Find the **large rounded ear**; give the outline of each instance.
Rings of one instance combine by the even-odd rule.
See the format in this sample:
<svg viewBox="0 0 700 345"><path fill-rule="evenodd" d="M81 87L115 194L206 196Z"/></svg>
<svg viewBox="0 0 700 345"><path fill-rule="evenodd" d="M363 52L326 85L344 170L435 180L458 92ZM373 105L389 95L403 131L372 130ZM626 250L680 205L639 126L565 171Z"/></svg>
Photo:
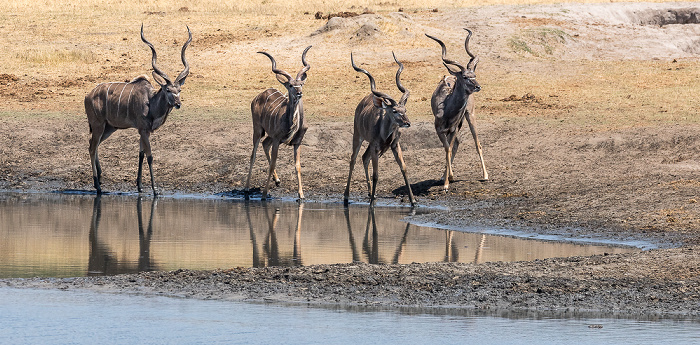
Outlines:
<svg viewBox="0 0 700 345"><path fill-rule="evenodd" d="M166 86L167 85L167 81L157 73L154 71L153 70L152 75L153 77L156 82L157 83L162 87Z"/></svg>
<svg viewBox="0 0 700 345"><path fill-rule="evenodd" d="M285 76L281 74L275 74L275 75L277 79L281 84L285 85L291 80Z"/></svg>
<svg viewBox="0 0 700 345"><path fill-rule="evenodd" d="M385 109L390 104L383 98L379 97L375 95L372 95L373 101L373 105L377 108Z"/></svg>
<svg viewBox="0 0 700 345"><path fill-rule="evenodd" d="M443 64L447 69L450 74L456 76L460 76L462 72L461 70L455 70L455 67L450 67L452 66L443 62Z"/></svg>

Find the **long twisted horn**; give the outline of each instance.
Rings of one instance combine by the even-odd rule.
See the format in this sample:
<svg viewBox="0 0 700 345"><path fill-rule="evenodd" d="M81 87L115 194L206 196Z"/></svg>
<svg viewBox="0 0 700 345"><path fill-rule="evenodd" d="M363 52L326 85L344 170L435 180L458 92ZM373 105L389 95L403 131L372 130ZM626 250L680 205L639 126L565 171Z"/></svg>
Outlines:
<svg viewBox="0 0 700 345"><path fill-rule="evenodd" d="M311 67L306 60L306 54L308 51L312 46L310 45L303 51L302 58L302 62L304 66L299 72L297 75L296 79L299 80L302 78L302 77L310 68Z"/></svg>
<svg viewBox="0 0 700 345"><path fill-rule="evenodd" d="M187 26L188 33L189 37L188 39L183 46L181 53L181 58L182 62L185 67L185 68L178 76L175 81L179 83L180 81L185 79L188 76L189 72L189 65L185 57L185 52L192 40L192 35L189 27Z"/></svg>
<svg viewBox="0 0 700 345"><path fill-rule="evenodd" d="M257 52L266 56L271 60L272 66L272 71L276 74L281 75L287 78L288 80L289 81L293 79L291 75L285 71L276 68L276 61L269 53L262 51Z"/></svg>
<svg viewBox="0 0 700 345"><path fill-rule="evenodd" d="M461 72L463 72L467 69L460 64L453 60L451 60L446 57L446 53L447 51L445 46L443 42L437 38L429 35L425 34L427 37L432 39L439 43L441 47L442 51L442 59L445 64L450 64L455 66L459 68Z"/></svg>
<svg viewBox="0 0 700 345"><path fill-rule="evenodd" d="M351 52L351 62L352 66L355 70L364 74L367 75L370 81L371 92L376 96L388 100L391 104L391 106L395 106L397 104L395 100L388 95L384 93L380 92L376 90L375 80L374 79L369 72L363 69L358 67L354 62L353 54Z"/></svg>
<svg viewBox="0 0 700 345"><path fill-rule="evenodd" d="M393 51L392 50L392 54L394 58L394 59L399 66L399 68L396 73L396 84L398 88L403 94L399 101L399 104L404 105L410 95L410 92L402 86L400 79L400 76L404 68L403 64L397 59Z"/></svg>
<svg viewBox="0 0 700 345"><path fill-rule="evenodd" d="M143 25L142 23L141 30L141 38L144 43L148 45L152 52L152 66L155 73L156 73L164 79L169 83L172 84L172 83L169 77L162 71L158 68L156 64L157 58L156 51L153 45L148 41L146 39L144 35L143 29Z"/></svg>
<svg viewBox="0 0 700 345"><path fill-rule="evenodd" d="M467 63L467 68L473 71L476 69L476 65L477 65L479 61L478 57L477 57L469 51L469 42L472 35L472 31L466 28L464 28L468 33L468 34L465 40L465 49L467 53L470 57L471 58L468 64Z"/></svg>

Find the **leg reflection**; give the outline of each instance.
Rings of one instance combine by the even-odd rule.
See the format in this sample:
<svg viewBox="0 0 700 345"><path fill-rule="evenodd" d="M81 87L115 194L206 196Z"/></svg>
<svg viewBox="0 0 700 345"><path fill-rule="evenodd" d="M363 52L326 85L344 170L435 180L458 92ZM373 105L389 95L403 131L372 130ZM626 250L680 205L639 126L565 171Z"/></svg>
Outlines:
<svg viewBox="0 0 700 345"><path fill-rule="evenodd" d="M475 255L474 263L479 263L481 260L482 262L483 249L485 244L486 236L484 233L481 238L480 242Z"/></svg>
<svg viewBox="0 0 700 345"><path fill-rule="evenodd" d="M369 263L374 264L380 263L378 243L378 233L376 224L375 213L375 209L371 203L368 209L368 214L367 218L366 229L363 242L363 250L367 258ZM372 231L370 235L370 225L371 223Z"/></svg>
<svg viewBox="0 0 700 345"><path fill-rule="evenodd" d="M101 200L102 202L101 196L98 192L93 201L93 210L90 227L89 236L89 242L90 250L88 264L88 276L101 275L108 274L108 268L112 260L107 246L99 242L98 237L102 209Z"/></svg>
<svg viewBox="0 0 700 345"><path fill-rule="evenodd" d="M446 231L446 235L445 254L443 261L446 262L458 262L459 256L458 248L454 240L454 231Z"/></svg>
<svg viewBox="0 0 700 345"><path fill-rule="evenodd" d="M156 269L151 261L150 252L150 244L153 231L153 218L157 203L157 198L154 197L152 201L148 225L146 230L144 233L142 215L142 198L140 195L137 200L137 209L139 232L139 251L138 272L152 271Z"/></svg>
<svg viewBox="0 0 700 345"><path fill-rule="evenodd" d="M253 267L264 267L264 262L260 255L258 248L257 241L250 214L250 204L246 199L246 205L245 205L248 224L249 226L249 233L251 241L253 254L252 262L253 260Z"/></svg>
<svg viewBox="0 0 700 345"><path fill-rule="evenodd" d="M400 259L400 257L403 252L407 239L407 238L411 224L407 222L403 235L399 244L396 250L393 258L392 261L393 264L398 264Z"/></svg>
<svg viewBox="0 0 700 345"><path fill-rule="evenodd" d="M350 220L349 209L347 206L344 209L344 210L346 221L350 245L352 253L352 261L355 262L361 262L360 254L359 254L357 246L355 242L354 236L352 232L352 228Z"/></svg>

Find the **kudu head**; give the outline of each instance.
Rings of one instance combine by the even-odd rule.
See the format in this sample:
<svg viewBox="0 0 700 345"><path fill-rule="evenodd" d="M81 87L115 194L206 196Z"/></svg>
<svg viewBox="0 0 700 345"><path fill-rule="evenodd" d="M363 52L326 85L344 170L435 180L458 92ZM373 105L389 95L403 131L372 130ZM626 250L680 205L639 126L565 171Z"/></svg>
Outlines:
<svg viewBox="0 0 700 345"><path fill-rule="evenodd" d="M192 35L189 27L187 27L189 38L184 44L181 51L181 59L185 68L177 77L174 82L161 70L156 65L157 57L156 52L154 47L144 36L142 23L141 32L141 38L144 43L148 45L152 52L152 64L153 70L152 74L155 81L161 86L161 90L165 93L165 97L169 106L179 109L181 105L180 95L181 87L189 73L189 65L185 57L185 52L192 39Z"/></svg>
<svg viewBox="0 0 700 345"><path fill-rule="evenodd" d="M465 91L469 94L480 91L481 88L479 84L476 80L475 70L479 60L476 56L469 51L469 41L472 35L472 31L465 28L468 34L465 40L465 49L470 58L466 68L460 64L453 60L448 59L446 56L446 48L443 42L437 38L427 34L425 35L439 43L442 49L442 57L443 63L448 70L450 74L457 78L457 82L464 85Z"/></svg>
<svg viewBox="0 0 700 345"><path fill-rule="evenodd" d="M272 66L272 70L276 75L277 80L287 89L289 100L291 104L295 104L303 97L302 88L307 78L307 72L310 68L310 64L306 60L306 55L308 51L312 46L308 46L302 53L302 62L304 67L298 72L296 78L293 78L288 72L276 68L276 61L269 53L261 51L257 53L265 55L271 60Z"/></svg>
<svg viewBox="0 0 700 345"><path fill-rule="evenodd" d="M406 109L405 105L410 94L410 92L404 88L400 81L400 76L404 68L403 64L399 62L394 53L392 52L394 59L399 66L399 68L396 73L396 84L398 88L403 94L398 103L390 96L376 90L375 80L369 72L355 65L353 55L351 52L351 62L352 66L355 70L368 76L370 82L370 86L373 97L374 107L384 109L386 114L391 118L392 122L396 123L400 127L410 127L410 121L406 114Z"/></svg>

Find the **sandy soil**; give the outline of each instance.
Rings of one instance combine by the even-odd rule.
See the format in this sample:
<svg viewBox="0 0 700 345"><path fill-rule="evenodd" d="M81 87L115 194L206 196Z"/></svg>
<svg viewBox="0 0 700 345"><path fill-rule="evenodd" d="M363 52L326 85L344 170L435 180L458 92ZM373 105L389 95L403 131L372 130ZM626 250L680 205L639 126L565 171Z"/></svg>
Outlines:
<svg viewBox="0 0 700 345"><path fill-rule="evenodd" d="M625 104L572 103L576 93L565 87L553 95L534 90L532 96L489 95L477 100L479 132L491 180L481 183L478 161L468 133L462 133L463 143L455 163L456 179L448 193L440 191L444 155L428 116L419 116L401 138L412 187L420 205L446 207L441 211L413 217L413 221L462 228L497 227L571 237L605 240L640 240L654 243L659 249L634 254L475 265L433 264L394 266L348 265L257 269L239 268L210 272L157 272L128 276L61 279L3 280L0 284L15 286L80 288L207 298L407 306L439 306L501 309L572 310L696 316L700 306L700 206L697 199L700 186L700 128L693 120L626 122L587 121L590 107L614 108ZM338 35L369 41L368 45L381 46L386 38L372 32L362 22L392 21L405 26L410 39L427 30L443 30L448 40L459 42L464 24L477 31L481 61L492 61L485 70L502 75L524 69L552 73L552 78L577 73L583 67L628 60L643 61L659 71L659 89L675 78L671 73L698 74L699 26L683 14L699 12L689 3L638 4L496 6L447 11L429 15L416 13L347 18L329 30L319 21L319 32L292 43L301 47L315 40L333 40ZM157 182L165 194L241 192L251 148L251 129L244 112L232 120L215 116L193 116L195 109L185 117L175 114L152 138ZM35 191L92 189L87 150L87 122L77 111L75 116L11 115L0 117L0 189ZM347 175L352 135L352 119L312 115L302 150L305 196L311 201L341 201ZM134 191L138 145L134 131L115 134L101 146L105 190ZM379 202L407 203L402 177L390 154L380 159ZM0 91L15 103L26 97L51 103L54 92L5 74ZM630 94L640 112L697 114L698 99L677 99L671 109L664 109L664 100L642 99ZM294 197L296 184L290 148L283 148L278 165L282 185L272 190L274 197ZM437 57L435 51L412 48L408 53L409 68ZM367 200L361 173L354 174L352 201ZM254 186L262 186L267 164L260 154L254 170ZM565 34L527 36L542 26L564 30ZM70 90L91 88L88 80L76 80L65 86ZM416 108L425 110L430 98L414 93ZM531 52L513 50L513 36L524 41ZM645 91L650 87L625 80L620 83Z"/></svg>

